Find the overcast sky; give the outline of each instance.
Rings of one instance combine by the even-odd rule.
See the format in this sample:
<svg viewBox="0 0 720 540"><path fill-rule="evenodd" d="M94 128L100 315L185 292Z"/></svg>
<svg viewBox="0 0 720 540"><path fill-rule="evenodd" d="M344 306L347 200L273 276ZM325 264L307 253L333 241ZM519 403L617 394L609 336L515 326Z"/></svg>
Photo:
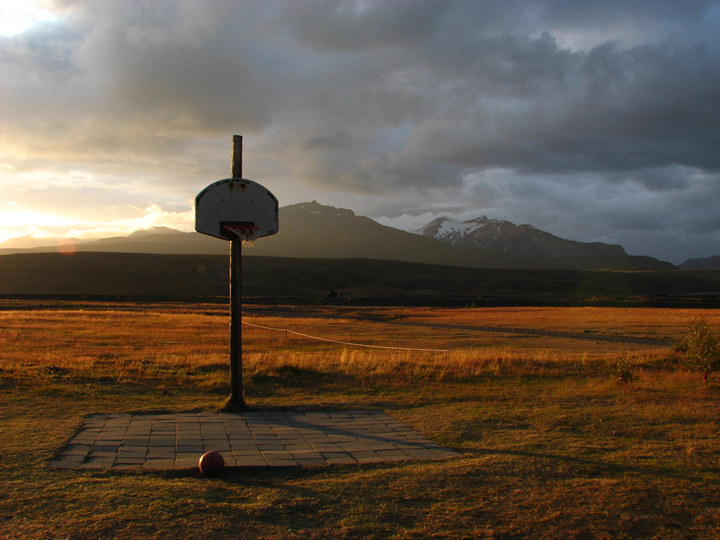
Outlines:
<svg viewBox="0 0 720 540"><path fill-rule="evenodd" d="M352 210L398 228L415 229L441 215L462 219L482 216L530 224L567 239L621 243L630 254L649 255L678 263L687 258L720 254L720 1L662 0L412 1L106 0L0 1L0 240L30 234L107 236L156 225L193 230L193 197L209 183L230 176L232 134L244 135L244 176L267 186L283 205L312 200Z"/></svg>

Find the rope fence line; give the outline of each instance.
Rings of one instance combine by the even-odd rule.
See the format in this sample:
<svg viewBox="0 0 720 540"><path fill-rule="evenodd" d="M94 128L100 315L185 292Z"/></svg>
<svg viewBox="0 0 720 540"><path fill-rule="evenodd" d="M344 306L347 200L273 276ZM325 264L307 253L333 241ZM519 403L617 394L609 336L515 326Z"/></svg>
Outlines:
<svg viewBox="0 0 720 540"><path fill-rule="evenodd" d="M373 348L380 349L406 351L417 352L430 352L445 353L445 358L447 361L448 355L448 349L431 349L394 347L356 343L330 339L320 337L298 332L292 330L265 326L252 323L243 320L241 324L257 328L273 331L285 332L286 334L292 334L311 339L327 342L346 345L356 347Z"/></svg>

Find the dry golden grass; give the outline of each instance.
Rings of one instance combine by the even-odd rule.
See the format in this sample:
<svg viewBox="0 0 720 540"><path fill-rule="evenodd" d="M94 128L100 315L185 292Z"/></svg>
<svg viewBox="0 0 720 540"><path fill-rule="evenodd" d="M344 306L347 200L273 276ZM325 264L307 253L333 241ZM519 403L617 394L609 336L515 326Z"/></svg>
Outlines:
<svg viewBox="0 0 720 540"><path fill-rule="evenodd" d="M246 321L327 338L384 346L447 349L449 353L396 351L350 347L247 326L243 328L246 398L252 407L380 407L434 439L463 452L460 458L442 461L289 471L233 471L212 482L193 472L130 473L50 470L46 465L88 413L155 409L178 410L218 408L228 395L228 309L219 305L43 304L4 303L0 312L0 532L1 538L180 537L356 538L363 537L615 538L619 537L712 538L720 533L720 427L716 419L720 404L720 374L704 387L700 376L679 370L677 352L657 340L681 337L690 318L701 316L720 327L720 311L583 308L463 309L317 308L279 310L247 305ZM612 375L613 362L625 351L634 354L637 379L630 385L619 384ZM646 338L647 343L611 340L607 338Z"/></svg>

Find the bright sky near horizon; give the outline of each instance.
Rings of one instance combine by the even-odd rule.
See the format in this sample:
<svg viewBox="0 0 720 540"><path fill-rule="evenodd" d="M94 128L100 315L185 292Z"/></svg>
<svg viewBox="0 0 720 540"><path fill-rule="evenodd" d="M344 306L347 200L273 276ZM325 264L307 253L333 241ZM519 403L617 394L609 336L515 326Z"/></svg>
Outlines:
<svg viewBox="0 0 720 540"><path fill-rule="evenodd" d="M412 230L443 214L459 220L484 216L532 225L567 239L621 243L629 253L675 261L720 254L720 0L662 1L520 0L318 0L262 2L251 0L0 0L0 241L23 236L84 237L117 235L154 225L193 230L193 197L209 183L230 176L232 134L244 135L244 175L270 189L283 205L310 200L350 209L391 226Z"/></svg>

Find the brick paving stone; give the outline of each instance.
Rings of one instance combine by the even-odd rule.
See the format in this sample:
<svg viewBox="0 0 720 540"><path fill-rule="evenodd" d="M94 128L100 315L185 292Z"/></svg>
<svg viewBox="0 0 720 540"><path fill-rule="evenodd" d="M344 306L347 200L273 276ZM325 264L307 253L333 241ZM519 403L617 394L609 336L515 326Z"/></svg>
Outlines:
<svg viewBox="0 0 720 540"><path fill-rule="evenodd" d="M88 453L93 447L93 445L87 444L70 444L63 450L63 454L68 455L84 455Z"/></svg>
<svg viewBox="0 0 720 540"><path fill-rule="evenodd" d="M137 445L146 445L149 443L150 437L142 437L134 435L126 435L123 440L123 444L132 446Z"/></svg>
<svg viewBox="0 0 720 540"><path fill-rule="evenodd" d="M256 446L254 441L252 440L237 440L231 439L230 441L230 445L232 449L241 449L250 447L254 447Z"/></svg>
<svg viewBox="0 0 720 540"><path fill-rule="evenodd" d="M284 452L286 449L282 443L272 444L268 444L258 443L258 448L263 452L275 452L280 451Z"/></svg>
<svg viewBox="0 0 720 540"><path fill-rule="evenodd" d="M224 461L225 467L237 467L238 465L237 461L236 460L232 454L223 454Z"/></svg>
<svg viewBox="0 0 720 540"><path fill-rule="evenodd" d="M207 446L208 445L227 446L229 449L230 443L226 436L225 438L203 438L203 444Z"/></svg>
<svg viewBox="0 0 720 540"><path fill-rule="evenodd" d="M351 456L347 454L344 455L336 456L325 456L325 460L327 464L332 465L353 465L359 462Z"/></svg>
<svg viewBox="0 0 720 540"><path fill-rule="evenodd" d="M77 435L70 439L69 444L84 444L93 445L97 439L97 435Z"/></svg>
<svg viewBox="0 0 720 540"><path fill-rule="evenodd" d="M300 458L296 459L297 465L303 467L313 467L326 465L326 460L320 456L316 458Z"/></svg>
<svg viewBox="0 0 720 540"><path fill-rule="evenodd" d="M92 459L84 462L76 468L91 469L109 469L116 465L113 460L108 460ZM121 463L117 465L122 465Z"/></svg>
<svg viewBox="0 0 720 540"><path fill-rule="evenodd" d="M398 449L390 450L385 450L379 449L381 450L375 450L376 454L381 457L386 458L392 459L397 458L408 459L409 457L407 453L402 450L396 450Z"/></svg>
<svg viewBox="0 0 720 540"><path fill-rule="evenodd" d="M231 449L229 445L227 446L222 446L210 444L205 444L203 448L203 452L216 451L221 453L226 452L231 452Z"/></svg>
<svg viewBox="0 0 720 540"><path fill-rule="evenodd" d="M228 438L232 440L252 440L253 437L249 430L245 432L233 431L231 427L228 427Z"/></svg>
<svg viewBox="0 0 720 540"><path fill-rule="evenodd" d="M246 458L255 458L262 457L262 453L257 449L250 449L243 451L232 451L231 453L239 460Z"/></svg>
<svg viewBox="0 0 720 540"><path fill-rule="evenodd" d="M317 448L321 451L327 450L326 449L330 451L335 450L340 450L349 453L362 452L368 450L368 446L358 443L351 443L347 444L338 445L335 447L327 447Z"/></svg>
<svg viewBox="0 0 720 540"><path fill-rule="evenodd" d="M309 459L322 458L322 454L314 450L289 450L289 452L292 456L292 457L296 459L300 458L305 459Z"/></svg>
<svg viewBox="0 0 720 540"><path fill-rule="evenodd" d="M92 450L87 454L87 458L98 458L96 457L114 458L117 454L117 452L106 451L96 450Z"/></svg>
<svg viewBox="0 0 720 540"><path fill-rule="evenodd" d="M50 461L50 467L65 468L75 468L80 466L83 462L85 456L63 456L56 459Z"/></svg>
<svg viewBox="0 0 720 540"><path fill-rule="evenodd" d="M179 453L203 453L203 446L201 443L197 444L182 444L178 443L175 450Z"/></svg>
<svg viewBox="0 0 720 540"><path fill-rule="evenodd" d="M256 455L261 453L258 447L253 445L254 446L249 446L241 448L236 448L232 450L232 453L239 455Z"/></svg>
<svg viewBox="0 0 720 540"><path fill-rule="evenodd" d="M168 459L172 458L174 460L176 453L174 449L154 449L150 448L152 449L148 449L147 455L147 459L167 458Z"/></svg>
<svg viewBox="0 0 720 540"><path fill-rule="evenodd" d="M242 460L242 462L238 461L238 465L242 467L265 467L269 466L266 460L261 456L258 458L247 458Z"/></svg>
<svg viewBox="0 0 720 540"><path fill-rule="evenodd" d="M174 468L175 463L175 459L148 459L143 465L144 468L151 469L165 470Z"/></svg>
<svg viewBox="0 0 720 540"><path fill-rule="evenodd" d="M284 459L268 459L266 466L271 467L283 467L292 468L300 466L300 465L296 460L292 459L282 460Z"/></svg>
<svg viewBox="0 0 720 540"><path fill-rule="evenodd" d="M149 469L195 469L203 451L214 450L222 452L228 467L308 467L373 463L414 459L443 459L460 455L456 451L442 447L380 410L350 410L333 412L319 412L268 411L241 413L116 414L100 414L87 416L82 427L48 465L59 468L78 468L129 469L141 467Z"/></svg>
<svg viewBox="0 0 720 540"><path fill-rule="evenodd" d="M142 453L118 453L115 459L119 462L128 462L130 461L134 462L138 460L140 461L144 461L147 454L147 451Z"/></svg>
<svg viewBox="0 0 720 540"><path fill-rule="evenodd" d="M143 458L122 458L118 456L114 462L112 467L131 466L129 465L142 466L146 460ZM92 463L87 463L88 466L92 465Z"/></svg>
<svg viewBox="0 0 720 540"><path fill-rule="evenodd" d="M378 463L383 462L383 458L382 458L378 456L354 456L359 464L365 464Z"/></svg>
<svg viewBox="0 0 720 540"><path fill-rule="evenodd" d="M301 451L314 450L312 451L318 452L312 446L306 443L305 444L301 444L285 443L285 445L284 445L287 450L292 452Z"/></svg>

